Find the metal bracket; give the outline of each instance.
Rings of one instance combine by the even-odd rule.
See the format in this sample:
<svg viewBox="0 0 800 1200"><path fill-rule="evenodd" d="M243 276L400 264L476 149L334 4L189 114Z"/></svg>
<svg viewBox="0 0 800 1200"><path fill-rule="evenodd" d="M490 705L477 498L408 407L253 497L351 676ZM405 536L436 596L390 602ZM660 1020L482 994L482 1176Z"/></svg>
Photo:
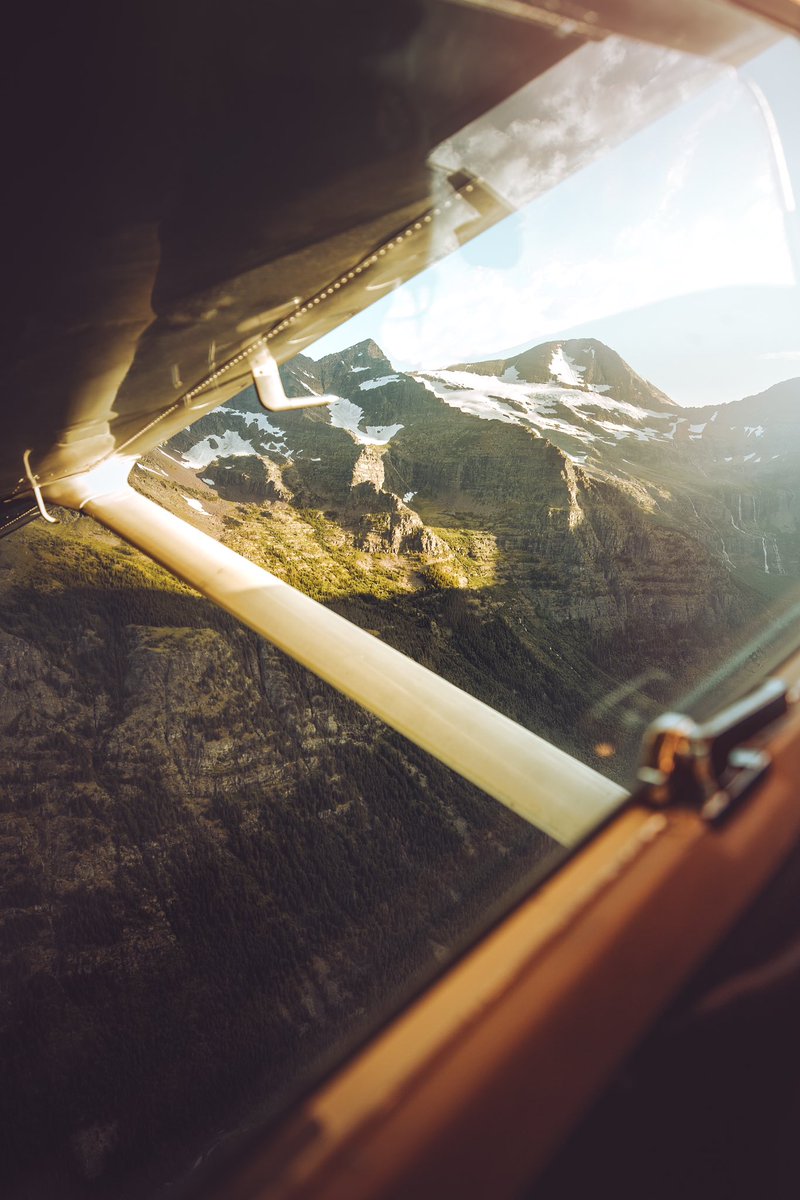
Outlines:
<svg viewBox="0 0 800 1200"><path fill-rule="evenodd" d="M287 397L280 377L278 363L267 348L263 348L250 359L251 372L260 403L268 412L279 412L290 411L328 404L336 397L329 395L317 395L313 393L306 397Z"/></svg>
<svg viewBox="0 0 800 1200"><path fill-rule="evenodd" d="M704 819L712 824L720 822L748 796L769 770L771 763L768 753L760 748L741 745L788 711L787 687L780 679L769 679L751 694L702 725L682 714L667 713L653 722L645 735L642 760L637 779L645 786L644 798L654 806L681 805L697 808Z"/></svg>
<svg viewBox="0 0 800 1200"><path fill-rule="evenodd" d="M38 478L32 470L30 463L31 449L25 449L23 456L23 462L26 475L28 481L31 486L40 514L45 521L49 523L58 523L58 519L52 516L48 511L45 505L40 488Z"/></svg>

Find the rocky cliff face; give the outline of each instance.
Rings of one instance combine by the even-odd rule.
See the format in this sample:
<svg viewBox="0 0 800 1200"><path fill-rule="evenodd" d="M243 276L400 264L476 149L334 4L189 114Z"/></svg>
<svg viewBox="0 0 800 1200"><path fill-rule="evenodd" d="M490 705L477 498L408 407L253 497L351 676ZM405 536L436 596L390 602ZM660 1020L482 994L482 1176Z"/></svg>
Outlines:
<svg viewBox="0 0 800 1200"><path fill-rule="evenodd" d="M2 578L0 644L0 1051L2 1058L3 1195L26 1195L140 1197L180 1178L226 1129L271 1115L304 1078L451 953L488 904L546 854L551 843L193 595L83 518L50 529L29 527L9 550ZM401 641L419 614L380 617L379 604L369 620L390 622Z"/></svg>

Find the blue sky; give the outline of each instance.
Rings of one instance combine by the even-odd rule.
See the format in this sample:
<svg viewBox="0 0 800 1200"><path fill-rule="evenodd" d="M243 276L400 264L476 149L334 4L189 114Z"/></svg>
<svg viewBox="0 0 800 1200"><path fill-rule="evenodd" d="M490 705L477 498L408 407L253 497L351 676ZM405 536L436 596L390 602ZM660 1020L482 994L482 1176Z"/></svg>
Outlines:
<svg viewBox="0 0 800 1200"><path fill-rule="evenodd" d="M636 92L619 90L619 65L646 52L620 43L583 49L603 63L578 63L582 80L591 68L590 94L576 100L574 83L562 66L562 78L539 79L538 107L520 93L501 118L515 135L512 155L500 118L489 128L478 123L443 149L443 161L464 161L516 203L526 196L526 160L531 180L553 173L554 185L458 252L416 277L307 350L314 358L372 336L400 369L429 368L499 355L541 341L566 336L595 336L613 346L632 366L682 404L722 403L800 374L800 293L786 235L786 208L800 188L800 47L787 39L752 61L738 76L730 68L716 69L702 92L558 183L559 138L571 138L586 162L593 156L613 107L649 103L641 66L649 73L648 59L639 64ZM760 89L767 94L781 136L777 141L760 105ZM543 121L542 90L545 82L550 110ZM536 141L553 146L545 160ZM519 159L519 146L527 144L528 160ZM676 70L673 53L665 69Z"/></svg>

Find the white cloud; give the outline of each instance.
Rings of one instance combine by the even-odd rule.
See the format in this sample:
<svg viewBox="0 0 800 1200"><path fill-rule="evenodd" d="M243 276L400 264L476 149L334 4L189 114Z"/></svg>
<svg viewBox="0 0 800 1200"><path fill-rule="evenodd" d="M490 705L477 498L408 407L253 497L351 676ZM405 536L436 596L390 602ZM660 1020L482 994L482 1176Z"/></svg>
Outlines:
<svg viewBox="0 0 800 1200"><path fill-rule="evenodd" d="M561 330L656 302L667 297L736 285L786 285L794 282L779 210L773 198L761 195L740 212L698 214L686 225L656 217L646 217L638 224L624 227L606 251L585 259L565 246L531 268L527 281L520 284L520 269L511 272L461 263L448 265L446 285L428 294L428 302L422 310L410 295L399 292L376 338L393 362L432 366L473 359L529 340L542 339Z"/></svg>

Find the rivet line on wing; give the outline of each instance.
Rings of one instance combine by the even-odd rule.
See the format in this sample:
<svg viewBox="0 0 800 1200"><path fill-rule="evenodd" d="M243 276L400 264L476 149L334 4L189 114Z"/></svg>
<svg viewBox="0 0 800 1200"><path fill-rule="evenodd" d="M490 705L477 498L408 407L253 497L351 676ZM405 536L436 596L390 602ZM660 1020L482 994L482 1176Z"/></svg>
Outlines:
<svg viewBox="0 0 800 1200"><path fill-rule="evenodd" d="M474 191L474 184L468 183L440 205L435 207L392 238L335 281L315 295L305 300L298 301L295 311L236 355L220 366L183 395L180 399L158 414L147 424L92 465L92 470L126 449L146 432L155 427L180 408L188 406L193 399L238 365L266 346L268 342L293 325L302 317L377 263L388 253L416 233L420 232L444 211L452 207L454 201L463 199L464 195ZM67 473L47 481L51 485L87 470L83 466L79 471ZM14 493L24 490L25 481L21 480Z"/></svg>
<svg viewBox="0 0 800 1200"><path fill-rule="evenodd" d="M325 288L307 299L298 301L293 313L286 317L242 351L223 364L183 395L181 403L186 404L225 374L263 348L273 339L296 323L301 318L352 282L357 277L378 263L381 258L423 229L445 210L450 208L455 200L462 199L464 193L471 193L475 186L470 183L456 193L455 197L448 199L411 224Z"/></svg>

